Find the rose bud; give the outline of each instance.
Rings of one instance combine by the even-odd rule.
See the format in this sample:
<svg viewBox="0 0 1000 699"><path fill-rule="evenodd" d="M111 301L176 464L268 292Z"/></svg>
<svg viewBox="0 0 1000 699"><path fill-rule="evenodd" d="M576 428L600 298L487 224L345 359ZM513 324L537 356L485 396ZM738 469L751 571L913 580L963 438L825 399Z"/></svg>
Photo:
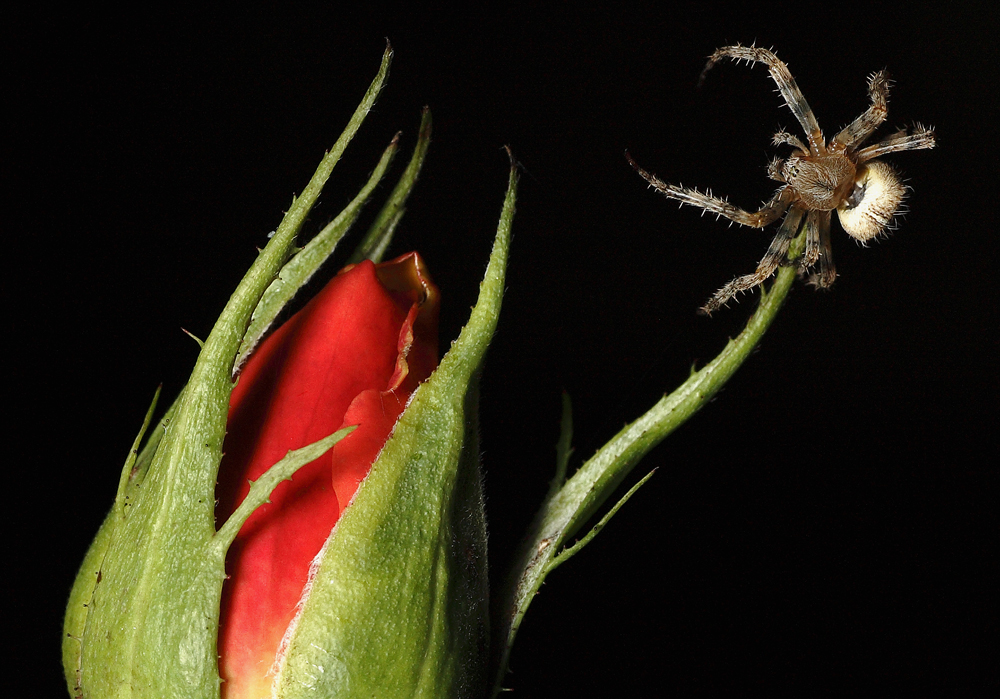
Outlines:
<svg viewBox="0 0 1000 699"><path fill-rule="evenodd" d="M219 521L225 521L248 494L251 483L290 450L310 444L342 428L357 425L357 429L320 458L298 470L291 481L279 484L266 502L249 517L227 554L226 566L229 577L223 588L219 644L222 696L228 699L268 696L281 643L305 590L310 566L365 477L414 389L436 367L438 293L416 252L376 266L368 260L344 269L305 307L263 342L246 363L233 393L217 493Z"/></svg>

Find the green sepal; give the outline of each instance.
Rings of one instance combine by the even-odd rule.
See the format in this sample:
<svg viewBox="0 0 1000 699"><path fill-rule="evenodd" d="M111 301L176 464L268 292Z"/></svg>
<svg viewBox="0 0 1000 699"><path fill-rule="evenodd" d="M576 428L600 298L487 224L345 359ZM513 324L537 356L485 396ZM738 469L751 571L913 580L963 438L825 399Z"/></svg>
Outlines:
<svg viewBox="0 0 1000 699"><path fill-rule="evenodd" d="M288 228L270 242L239 286L206 341L184 393L143 477L132 482L130 464L112 516L107 544L89 606L80 645L79 676L83 697L209 697L218 695L218 675L215 655L219 598L224 577L224 555L213 555L215 482L222 451L234 359L253 308L285 260L296 230Z"/></svg>
<svg viewBox="0 0 1000 699"><path fill-rule="evenodd" d="M417 143L412 154L411 159L396 185L363 239L357 246L347 262L356 264L365 258L377 263L381 261L396 229L405 212L405 203L415 184L421 170L429 147L432 128L432 116L429 108L425 106L422 114Z"/></svg>
<svg viewBox="0 0 1000 699"><path fill-rule="evenodd" d="M397 148L398 134L386 150L369 181L351 203L304 248L292 251L294 256L268 287L258 307L254 311L251 325L246 331L235 366L237 372L265 334L279 313L329 256L355 219L387 168ZM340 136L321 161L310 181L299 198L295 199L275 234L276 238L287 225L298 231L347 147L376 101L387 80L393 54L391 47L387 45L378 73Z"/></svg>
<svg viewBox="0 0 1000 699"><path fill-rule="evenodd" d="M343 149L384 84L392 54L387 47L380 70L359 109L333 151L328 154L235 291L203 345L189 382L137 457L134 446L123 469L116 501L90 549L71 593L65 621L64 668L71 695L90 698L209 699L220 695L216 645L225 553L240 524L280 480L329 449L348 429L290 454L261 478L246 508L241 508L217 535L214 518L216 476L221 459L234 365L255 308L294 250L294 240Z"/></svg>
<svg viewBox="0 0 1000 699"><path fill-rule="evenodd" d="M139 448L154 413L162 387L158 387L130 451L121 475L115 505L101 526L85 557L75 579L64 620L64 630L62 648L62 656L69 691L74 696L80 695L81 677L81 645L86 629L87 618L95 589L100 579L102 564L111 539L114 523L121 514L127 485L137 472L136 465L139 455Z"/></svg>
<svg viewBox="0 0 1000 699"><path fill-rule="evenodd" d="M760 304L739 336L729 342L718 356L632 423L627 425L566 480L566 467L571 451L571 416L568 398L564 397L561 435L557 447L557 474L521 545L504 587L497 598L495 606L500 627L494 634L493 698L501 692L511 648L526 611L549 573L591 541L617 511L651 476L651 471L630 489L582 539L572 545L568 542L601 507L645 455L702 407L709 402L749 356L775 318L795 279L797 265L781 267L770 289L760 286ZM803 251L805 233L804 229L791 244L788 257L793 260Z"/></svg>
<svg viewBox="0 0 1000 699"><path fill-rule="evenodd" d="M328 224L303 247L296 252L281 269L276 279L269 285L254 312L236 363L237 371L257 346L286 305L292 300L299 289L306 284L335 250L338 244L360 213L361 209L384 175L398 148L398 134L386 149L365 186L343 211Z"/></svg>
<svg viewBox="0 0 1000 699"><path fill-rule="evenodd" d="M288 303L332 255L357 218L384 176L398 149L399 133L385 150L368 181L348 206L290 258L268 288L254 312L236 363L237 372ZM418 139L409 163L363 239L358 245L348 262L355 263L366 258L379 262L405 212L404 204L415 184L427 152L431 131L431 117L429 109L424 108ZM369 111L377 94L371 88L352 119L351 124L324 159L336 161L342 151L341 142L355 131L354 122ZM387 63L380 75L384 80Z"/></svg>
<svg viewBox="0 0 1000 699"><path fill-rule="evenodd" d="M281 658L275 685L280 699L307 697L481 697L485 689L489 639L486 540L477 433L478 374L500 310L517 178L513 169L490 261L469 321L433 375L417 389L384 448L322 550L299 616L291 626L286 654Z"/></svg>
<svg viewBox="0 0 1000 699"><path fill-rule="evenodd" d="M289 451L284 458L272 466L253 483L248 494L215 535L213 543L214 553L224 557L245 522L258 507L269 501L270 494L282 480L291 480L295 471L319 458L358 427L356 425L344 428L321 440L296 450Z"/></svg>

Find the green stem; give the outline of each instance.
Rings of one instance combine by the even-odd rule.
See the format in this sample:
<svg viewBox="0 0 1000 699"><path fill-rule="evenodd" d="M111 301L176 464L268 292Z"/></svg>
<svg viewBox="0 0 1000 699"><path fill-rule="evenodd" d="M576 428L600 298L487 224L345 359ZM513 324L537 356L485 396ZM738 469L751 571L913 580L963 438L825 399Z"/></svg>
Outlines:
<svg viewBox="0 0 1000 699"><path fill-rule="evenodd" d="M565 549L566 542L592 517L644 456L708 402L734 374L752 352L775 318L796 277L797 264L781 268L769 290L761 286L761 301L745 328L737 338L731 340L717 357L671 393L665 396L634 422L627 425L606 444L559 488L554 482L551 494L542 505L521 547L506 588L499 601L498 657L494 659L495 681L492 693L493 698L501 691L511 648L524 614L548 573L593 537L589 534L575 546ZM792 244L789 257L794 259L801 251L805 236L802 232ZM617 505L597 526L602 527L617 509ZM568 416L564 413L564 425L568 423ZM566 451L566 445L561 445L561 453Z"/></svg>

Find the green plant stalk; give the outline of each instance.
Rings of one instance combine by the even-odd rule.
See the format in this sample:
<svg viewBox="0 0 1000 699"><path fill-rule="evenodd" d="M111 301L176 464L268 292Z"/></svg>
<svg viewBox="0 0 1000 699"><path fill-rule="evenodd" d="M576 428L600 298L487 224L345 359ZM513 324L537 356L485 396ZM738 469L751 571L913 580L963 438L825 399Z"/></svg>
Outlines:
<svg viewBox="0 0 1000 699"><path fill-rule="evenodd" d="M588 460L566 482L561 482L569 454L571 418L567 400L564 406L562 428L558 449L557 478L522 543L506 586L499 599L496 616L502 626L494 637L498 652L494 658L495 679L492 697L501 692L510 652L515 636L532 599L549 573L583 547L649 476L633 487L581 541L566 547L567 542L598 510L642 458L709 401L733 375L752 352L775 318L796 277L797 264L781 268L769 290L762 288L760 304L738 337L730 340L720 354L671 393L665 396L637 420L627 425ZM801 253L805 235L804 230L793 242L788 256L792 260Z"/></svg>

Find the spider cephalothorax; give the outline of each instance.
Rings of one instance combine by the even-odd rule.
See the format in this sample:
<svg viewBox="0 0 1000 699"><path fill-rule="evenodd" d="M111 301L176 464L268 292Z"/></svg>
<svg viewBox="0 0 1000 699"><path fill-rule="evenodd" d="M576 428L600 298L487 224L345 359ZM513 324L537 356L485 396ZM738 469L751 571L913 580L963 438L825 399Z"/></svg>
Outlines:
<svg viewBox="0 0 1000 699"><path fill-rule="evenodd" d="M725 217L744 226L764 227L784 215L784 220L755 273L734 279L718 291L701 310L707 315L723 306L733 295L761 284L785 262L791 242L805 226L805 249L796 263L803 274L819 263L819 271L810 275L810 282L820 288L830 287L836 276L830 241L831 211L836 210L843 229L862 244L886 231L901 206L906 189L893 167L874 158L892 152L935 147L934 129L916 124L911 134L904 128L878 144L862 147L864 143L885 120L889 81L886 71L879 71L869 78L870 107L827 143L815 117L785 64L771 51L755 47L732 46L719 49L710 57L702 76L724 57L764 63L806 135L806 143L782 130L773 137L774 145L790 145L794 152L786 159L776 159L768 166L768 177L783 184L758 212L747 212L719 198L685 187L667 184L639 166L626 154L633 167L656 189L669 198Z"/></svg>

